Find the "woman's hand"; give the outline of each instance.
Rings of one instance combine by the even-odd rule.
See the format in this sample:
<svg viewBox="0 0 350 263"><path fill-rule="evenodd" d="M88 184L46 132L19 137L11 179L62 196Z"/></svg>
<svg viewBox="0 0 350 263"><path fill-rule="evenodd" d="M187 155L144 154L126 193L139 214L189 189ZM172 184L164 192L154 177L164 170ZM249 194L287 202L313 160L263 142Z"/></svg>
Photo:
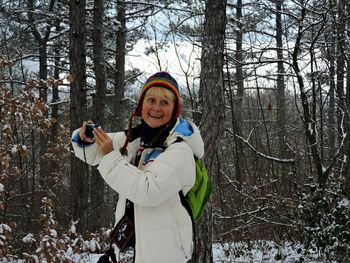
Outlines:
<svg viewBox="0 0 350 263"><path fill-rule="evenodd" d="M93 132L95 140L99 147L99 149L103 156L113 151L113 142L111 138L105 133L101 127L100 127L93 129Z"/></svg>
<svg viewBox="0 0 350 263"><path fill-rule="evenodd" d="M83 122L83 126L80 128L79 135L82 141L89 142L89 143L93 143L95 140L94 138L90 137L88 137L85 135L86 125L90 125L94 123L90 120L89 121Z"/></svg>

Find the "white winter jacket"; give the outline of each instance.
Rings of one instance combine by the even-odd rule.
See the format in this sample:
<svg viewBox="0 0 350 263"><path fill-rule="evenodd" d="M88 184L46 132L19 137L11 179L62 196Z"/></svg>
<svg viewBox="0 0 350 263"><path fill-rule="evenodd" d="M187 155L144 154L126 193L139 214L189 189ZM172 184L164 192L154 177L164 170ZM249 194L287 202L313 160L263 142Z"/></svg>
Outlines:
<svg viewBox="0 0 350 263"><path fill-rule="evenodd" d="M134 160L140 144L140 138L136 139L128 144L128 156L122 156L119 150L125 142L126 136L124 132L112 133L108 134L113 140L113 151L103 157L95 144L85 147L85 157L82 149L76 142L72 143L76 156L92 165L99 164L98 169L106 182L110 187L119 193L119 198L115 215L116 223L121 219L125 211L126 198L134 202L135 232L136 241L135 248L136 254L135 263L183 263L188 261L191 257L193 249L192 234L192 223L188 213L181 203L179 195L181 189L185 195L193 185L195 180L195 163L193 155L201 158L204 153L204 145L198 129L194 124L190 122L193 132L189 137L174 131L180 120L178 120L165 142L166 149L154 159L144 164L145 159L149 159L153 152L161 150L148 148L143 151L138 168L131 164ZM184 141L174 143L180 136ZM72 138L80 131L76 130Z"/></svg>

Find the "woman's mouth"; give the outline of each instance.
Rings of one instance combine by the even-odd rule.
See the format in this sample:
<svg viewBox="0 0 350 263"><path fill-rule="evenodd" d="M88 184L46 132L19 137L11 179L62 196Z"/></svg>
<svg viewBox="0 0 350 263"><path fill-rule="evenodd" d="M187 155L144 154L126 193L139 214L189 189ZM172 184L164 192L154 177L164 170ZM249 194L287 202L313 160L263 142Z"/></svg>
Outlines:
<svg viewBox="0 0 350 263"><path fill-rule="evenodd" d="M163 116L156 114L154 114L150 113L149 116L153 118L159 119Z"/></svg>

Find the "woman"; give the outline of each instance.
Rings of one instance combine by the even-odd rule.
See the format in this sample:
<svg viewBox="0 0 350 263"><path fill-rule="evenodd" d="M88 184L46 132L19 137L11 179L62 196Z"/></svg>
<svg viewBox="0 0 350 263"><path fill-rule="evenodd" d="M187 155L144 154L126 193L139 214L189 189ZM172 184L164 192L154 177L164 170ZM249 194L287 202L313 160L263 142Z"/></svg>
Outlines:
<svg viewBox="0 0 350 263"><path fill-rule="evenodd" d="M86 137L84 133L87 123L73 133L73 145L76 156L92 165L99 165L98 169L108 185L120 194L116 210L116 223L122 218L125 212L126 199L131 200L134 204L135 236L136 240L135 249L135 263L182 263L190 261L193 250L192 222L189 214L180 202L179 191L186 195L193 185L195 180L195 166L194 155L201 159L204 152L204 145L198 129L194 124L179 118L180 106L180 96L176 80L168 72L158 72L148 79L141 91L138 105L129 122L129 128L126 132L106 133L100 128L95 128L93 132L94 138ZM141 116L141 124L134 128L130 127L134 116Z"/></svg>

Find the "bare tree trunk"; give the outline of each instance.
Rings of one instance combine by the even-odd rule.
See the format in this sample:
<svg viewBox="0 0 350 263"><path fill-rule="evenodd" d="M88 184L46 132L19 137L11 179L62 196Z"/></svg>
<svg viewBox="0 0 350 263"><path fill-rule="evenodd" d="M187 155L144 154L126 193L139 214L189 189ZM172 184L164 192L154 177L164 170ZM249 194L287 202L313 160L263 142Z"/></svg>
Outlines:
<svg viewBox="0 0 350 263"><path fill-rule="evenodd" d="M39 47L39 77L40 81L39 88L39 96L42 101L46 103L47 101L47 77L48 73L47 64L47 44L51 31L51 26L50 22L47 23L45 31L43 35L41 34L36 26L34 16L34 0L27 0L28 16L28 20L31 31ZM40 185L46 190L49 186L47 181L48 177L47 171L50 167L47 167L47 162L45 158L45 155L47 151L47 134L41 132L40 137ZM50 0L49 11L50 13L53 9L56 0ZM45 112L45 113L47 117L47 112Z"/></svg>
<svg viewBox="0 0 350 263"><path fill-rule="evenodd" d="M83 121L86 120L87 115L86 106L86 39L85 16L85 10L86 4L85 0L76 1L72 0L70 2L70 10L69 14L71 23L70 34L70 48L69 53L71 69L70 73L72 77L72 81L70 84L70 129L72 131L81 126ZM78 226L81 232L85 232L87 224L88 200L88 183L89 179L88 174L88 165L78 160L72 153L71 158L71 180L70 184L71 202L70 214L74 220L80 219Z"/></svg>
<svg viewBox="0 0 350 263"><path fill-rule="evenodd" d="M334 9L336 5L335 0L329 0L329 6L331 17L331 27L330 32L326 31L325 33L326 43L328 43L327 54L328 59L329 63L329 77L330 81L329 96L328 121L330 125L336 127L335 118L335 107L336 103L335 98L335 92L336 88L335 81L335 69L336 39L336 13ZM336 131L330 130L329 137L329 150L327 156L328 158L333 155L336 147Z"/></svg>
<svg viewBox="0 0 350 263"><path fill-rule="evenodd" d="M338 132L341 136L343 130L347 131L347 136L343 150L344 158L349 158L350 146L349 133L350 129L349 118L349 110L347 102L348 97L349 87L346 87L346 95L344 90L345 88L344 82L345 80L345 64L347 56L346 29L347 22L349 19L347 16L346 9L348 6L347 1L343 0L339 0L337 14L338 12L337 31L337 44L336 63L337 67L336 72L337 77L336 88L338 101L337 114L337 122ZM350 165L348 160L343 160L344 163L343 174L346 178L345 189L347 195L350 196L350 177L349 173L350 169ZM348 75L346 79L350 78Z"/></svg>
<svg viewBox="0 0 350 263"><path fill-rule="evenodd" d="M284 136L286 136L286 127L285 129L286 124L285 97L285 88L284 75L285 73L283 61L283 39L282 41L283 34L282 21L281 16L283 0L276 0L276 31L277 53L278 64L277 83L277 99L276 97L277 105L277 123L279 146L280 153L282 158L286 157L286 151L287 147L285 147L284 140Z"/></svg>
<svg viewBox="0 0 350 263"><path fill-rule="evenodd" d="M242 123L243 100L244 94L244 90L243 67L243 33L242 8L242 4L243 6L242 0L237 0L236 9L237 30L236 31L236 59L237 63L236 68L236 74L237 92L236 105L235 110L236 114L237 128L240 135L243 133L240 126Z"/></svg>
<svg viewBox="0 0 350 263"><path fill-rule="evenodd" d="M125 87L124 88L125 75L125 53L126 55L125 47L126 39L125 33L126 29L125 6L124 1L117 0L117 20L118 22L116 34L116 46L115 63L116 61L115 70L115 94L114 109L115 123L113 123L113 128L117 130L122 130L124 126L124 122L123 115L124 117L123 102Z"/></svg>
<svg viewBox="0 0 350 263"><path fill-rule="evenodd" d="M59 130L60 125L59 122L59 105L58 103L60 99L59 96L59 80L60 68L61 64L60 59L61 48L60 43L54 43L53 49L55 58L54 59L54 80L52 84L52 98L51 102L54 104L51 107L51 124L49 134L47 140L47 151L50 152L56 151L53 149L58 145L60 140L59 135L60 137ZM46 177L45 183L49 186L54 185L53 181L54 181L56 176L55 173L59 170L62 165L58 159L51 157L44 161L47 168L46 173ZM60 28L61 19L57 19L55 22L56 31L59 32Z"/></svg>
<svg viewBox="0 0 350 263"><path fill-rule="evenodd" d="M201 129L205 146L205 153L204 160L208 166L209 170L212 174L212 179L214 180L214 168L215 153L219 138L222 133L224 124L225 110L223 79L224 53L224 45L226 21L226 0L209 0L206 5L204 31L202 45L201 70L200 83L200 97L203 109L202 122ZM205 263L213 261L212 250L212 228L213 220L210 207L209 206L198 226L197 236L196 241L197 245L197 249L195 257L195 262Z"/></svg>
<svg viewBox="0 0 350 263"><path fill-rule="evenodd" d="M350 155L350 103L350 60L349 56L347 56L346 63L347 63L346 82L346 95L345 99L346 109L346 132L348 136L347 135L345 150L345 154L349 159ZM346 179L346 194L349 199L350 197L350 163L348 160L347 162L344 171L344 175ZM347 19L347 39L349 39L350 35L350 20L349 16L350 12L350 4L348 0L347 2L346 9L348 14ZM349 54L350 50L349 46L347 46L347 50L346 54Z"/></svg>
<svg viewBox="0 0 350 263"><path fill-rule="evenodd" d="M54 61L55 65L54 72L54 78L55 82L52 87L52 102L54 103L59 101L60 100L59 96L59 92L58 88L59 84L58 84L60 69L60 48L58 44L55 45L54 51L55 57ZM51 139L49 140L53 141L56 137L58 132L58 125L59 111L58 104L54 104L52 107L51 117L58 122L53 123L51 127L51 131L50 133ZM59 32L60 30L60 26L61 20L57 18L56 25L56 31Z"/></svg>
<svg viewBox="0 0 350 263"><path fill-rule="evenodd" d="M345 29L346 21L345 4L346 0L339 0L338 5L338 10L337 33L337 55L336 60L337 68L336 72L337 76L336 88L337 92L338 102L337 112L338 122L337 128L338 127L339 134L342 134L342 119L344 115L345 107L344 81L345 65L345 58L344 60L346 46L345 39Z"/></svg>
<svg viewBox="0 0 350 263"><path fill-rule="evenodd" d="M306 137L310 146L311 156L318 176L319 182L319 187L324 189L326 181L324 177L322 163L317 146L316 129L316 120L312 116L309 100L306 92L303 78L300 73L300 69L298 61L298 56L301 49L301 43L303 27L303 23L305 18L306 13L306 9L304 6L301 12L301 17L299 22L299 26L298 33L293 52L293 67L297 76L301 99L302 103L304 123L304 129L306 133Z"/></svg>
<svg viewBox="0 0 350 263"><path fill-rule="evenodd" d="M240 135L242 134L241 123L238 123L237 120L235 111L236 107L235 104L235 100L234 89L231 84L230 73L228 67L228 62L226 62L227 78L227 82L228 84L226 88L226 92L228 93L228 101L230 105L231 121L232 129L234 133ZM243 145L241 141L235 136L233 137L234 143L234 158L235 173L236 179L240 184L242 181L242 177L244 174L244 154Z"/></svg>
<svg viewBox="0 0 350 263"><path fill-rule="evenodd" d="M315 89L316 88L312 87L311 99L308 94L309 93L304 83L304 80L300 70L298 56L301 50L301 39L303 38L304 24L306 12L306 7L304 6L301 11L298 32L292 56L293 60L293 69L297 75L297 79L299 87L301 102L303 113L304 130L307 138L310 149L310 154L312 158L312 162L315 169L316 174L318 178L318 187L323 190L325 189L329 176L337 159L342 148L342 142L339 143L339 150L333 156L327 168L324 167L322 158L319 147L319 141L316 128L319 123L316 117L315 100ZM321 35L317 34L311 42L310 50L313 50L318 37ZM311 64L314 63L314 57L311 51ZM339 137L343 139L344 134L340 131ZM321 33L320 29L318 32Z"/></svg>
<svg viewBox="0 0 350 263"><path fill-rule="evenodd" d="M242 8L242 0L237 0L236 9L237 30L236 31L236 62L237 60L236 71L237 95L234 102L234 109L232 109L232 115L234 114L236 116L232 116L232 124L234 128L235 133L242 135L242 122L244 89L243 64L243 33ZM243 147L241 141L235 137L235 154L236 162L235 160L236 173L236 177L239 182L242 182L241 177L243 174L243 154L239 151L243 151ZM233 91L231 94L233 95Z"/></svg>
<svg viewBox="0 0 350 263"><path fill-rule="evenodd" d="M106 87L107 83L106 74L106 68L105 63L104 48L103 44L104 36L103 20L104 14L104 0L94 0L93 27L93 33L92 37L93 41L93 56L94 68L96 83L96 95L93 102L94 112L94 121L102 125L105 125L105 115ZM89 224L93 230L98 230L102 225L102 221L104 218L102 217L104 205L104 198L105 184L103 179L96 168L92 168L92 172L90 196L92 212L89 218Z"/></svg>

